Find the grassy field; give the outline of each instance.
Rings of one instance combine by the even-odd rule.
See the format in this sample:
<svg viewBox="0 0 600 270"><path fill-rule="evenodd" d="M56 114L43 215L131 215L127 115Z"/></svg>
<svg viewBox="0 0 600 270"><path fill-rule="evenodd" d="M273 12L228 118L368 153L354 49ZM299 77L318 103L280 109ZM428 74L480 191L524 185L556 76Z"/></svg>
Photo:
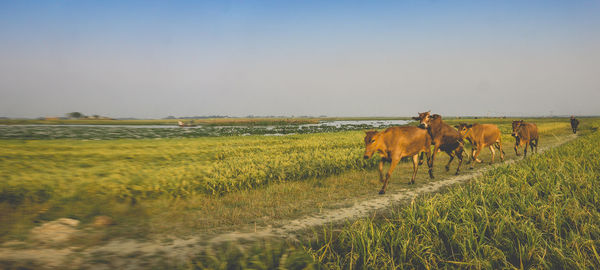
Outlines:
<svg viewBox="0 0 600 270"><path fill-rule="evenodd" d="M498 269L594 269L600 268L600 192L598 188L600 171L600 135L597 131L600 123L596 119L593 124L588 124L582 137L539 155L535 155L517 164L505 165L489 171L465 185L454 187L443 193L425 195L414 200L409 205L399 206L389 214L356 220L343 226L316 229L313 237L301 243L275 242L258 242L247 248L241 248L235 244L220 245L201 253L182 268L193 269L240 269L265 265L271 268L290 267L313 269L432 269L443 268Z"/></svg>
<svg viewBox="0 0 600 270"><path fill-rule="evenodd" d="M363 132L351 131L276 137L257 136L177 139L103 140L99 141L65 140L2 140L0 146L0 239L24 238L29 229L42 222L62 217L71 217L87 223L96 215L108 215L117 220L118 225L113 227L112 237L138 237L150 234L170 232L175 227L179 233L189 233L199 230L225 230L254 223L267 224L275 220L292 218L328 208L341 207L370 196L374 196L379 184L374 168L378 158L362 160L363 146ZM545 119L538 122L542 136L541 144L551 144L569 133L567 121ZM390 191L406 187L409 163L402 163L394 175ZM510 136L510 119L500 123L508 158L514 157L511 145L514 140ZM439 180L451 175L442 169L447 157L441 155L434 170ZM417 184L429 182L425 169L418 173ZM490 157L486 149L482 159Z"/></svg>
<svg viewBox="0 0 600 270"><path fill-rule="evenodd" d="M439 268L454 267L477 268L495 268L596 269L600 267L600 257L597 251L600 247L600 191L599 187L600 163L597 158L600 154L600 133L594 133L541 155L536 155L521 163L492 170L466 185L454 188L443 194L428 195L413 202L407 207L400 208L390 217L378 220L364 219L350 224L340 231L326 231L311 245L310 252L319 262L332 268Z"/></svg>

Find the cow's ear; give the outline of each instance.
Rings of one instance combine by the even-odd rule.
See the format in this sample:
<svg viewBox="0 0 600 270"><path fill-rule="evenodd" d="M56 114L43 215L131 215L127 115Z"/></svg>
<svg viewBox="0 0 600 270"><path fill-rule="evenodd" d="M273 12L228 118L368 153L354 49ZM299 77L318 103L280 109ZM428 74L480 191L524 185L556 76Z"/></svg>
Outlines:
<svg viewBox="0 0 600 270"><path fill-rule="evenodd" d="M467 124L467 128L472 128L473 126L473 124L469 124L468 126Z"/></svg>
<svg viewBox="0 0 600 270"><path fill-rule="evenodd" d="M418 117L412 117L413 120L417 120L417 121L421 119Z"/></svg>
<svg viewBox="0 0 600 270"><path fill-rule="evenodd" d="M456 125L454 126L456 129L460 129L460 125Z"/></svg>

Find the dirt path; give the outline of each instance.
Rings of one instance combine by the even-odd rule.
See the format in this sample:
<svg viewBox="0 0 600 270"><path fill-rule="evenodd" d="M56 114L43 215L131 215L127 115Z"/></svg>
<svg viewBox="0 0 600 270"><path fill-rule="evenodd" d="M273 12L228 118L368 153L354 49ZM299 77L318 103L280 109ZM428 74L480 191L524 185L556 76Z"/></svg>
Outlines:
<svg viewBox="0 0 600 270"><path fill-rule="evenodd" d="M74 268L79 269L134 269L147 268L162 263L171 263L184 262L188 258L198 253L202 249L212 244L240 240L250 240L268 237L287 238L295 238L297 232L319 226L341 222L367 216L375 211L384 210L392 205L411 200L420 194L436 192L450 186L463 183L479 176L484 172L497 167L515 163L522 159L518 158L488 166L482 166L478 169L465 174L438 181L428 183L412 189L403 189L356 203L351 207L329 210L316 214L293 220L281 221L268 227L257 228L249 232L233 232L212 236L201 235L187 239L173 238L160 241L146 242L131 240L114 240L104 245L85 248L70 247L62 248L43 247L33 248L16 248L23 242L4 243L0 248L0 263L9 262L8 268L16 268L20 266L51 269L57 268L64 269ZM575 133L561 139L554 147L576 138ZM539 152L543 152L551 147L544 148L540 147Z"/></svg>

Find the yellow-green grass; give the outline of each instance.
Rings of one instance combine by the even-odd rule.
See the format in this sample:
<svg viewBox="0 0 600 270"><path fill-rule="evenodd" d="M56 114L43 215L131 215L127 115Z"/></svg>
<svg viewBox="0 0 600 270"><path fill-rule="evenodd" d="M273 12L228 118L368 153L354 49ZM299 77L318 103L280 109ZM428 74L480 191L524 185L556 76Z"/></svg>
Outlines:
<svg viewBox="0 0 600 270"><path fill-rule="evenodd" d="M312 240L302 240L302 244L286 242L259 242L246 247L237 243L211 247L202 251L181 268L192 269L233 269L266 265L272 268L296 266L303 269L355 269L436 269L440 268L499 269L594 269L600 268L600 213L599 164L600 146L600 135L597 131L600 123L596 118L592 124L585 126L580 138L548 151L541 155L535 155L515 164L501 166L491 170L464 185L451 188L444 193L430 194L417 198L408 205L399 205L383 216L378 215L349 222L345 225L317 229ZM549 137L545 136L547 144Z"/></svg>
<svg viewBox="0 0 600 270"><path fill-rule="evenodd" d="M441 194L429 194L415 200L408 206L398 207L392 215L382 219L360 219L335 230L325 229L307 248L314 259L327 269L428 269L451 268L488 269L598 269L600 265L600 207L600 190L598 186L600 178L600 135L597 131L600 122L595 120L583 137L540 155L535 155L520 163L500 167L490 171L463 186L452 188Z"/></svg>
<svg viewBox="0 0 600 270"><path fill-rule="evenodd" d="M134 237L151 233L188 233L200 230L209 231L244 226L255 222L259 225L316 212L323 208L339 207L376 194L380 184L374 168L378 158L362 161L363 132L333 133L270 137L259 136L191 139L87 141L65 140L37 141L2 141L0 145L1 239L20 237L37 222L63 217L73 217L88 223L95 215L109 215L118 220L114 235ZM568 123L561 121L540 123L539 127L542 135L540 146L555 143L569 132ZM398 168L392 180L390 191L407 187L410 163L403 163ZM436 181L453 175L442 170L447 158L441 153L435 167ZM501 125L506 152L511 157L513 139L509 136L510 123ZM418 184L428 181L426 170L422 167L417 179ZM486 150L481 157L485 161L489 155ZM467 171L468 165L463 164L463 170Z"/></svg>

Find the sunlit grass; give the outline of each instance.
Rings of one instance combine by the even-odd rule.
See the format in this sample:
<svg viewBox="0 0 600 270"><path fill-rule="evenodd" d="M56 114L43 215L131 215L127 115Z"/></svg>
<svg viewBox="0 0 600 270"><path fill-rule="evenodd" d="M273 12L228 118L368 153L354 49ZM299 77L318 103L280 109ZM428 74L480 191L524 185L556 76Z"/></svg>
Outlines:
<svg viewBox="0 0 600 270"><path fill-rule="evenodd" d="M198 230L207 230L243 226L251 223L266 224L275 220L291 218L317 211L322 208L339 207L366 196L375 196L379 183L375 166L377 158L366 161L362 160L363 146L361 131L317 134L308 134L279 137L252 136L184 139L87 141L75 140L46 140L42 141L6 140L0 142L0 208L1 238L11 237L26 231L38 222L64 217L72 217L88 223L95 215L110 215L119 222L118 228L127 229L127 235L141 235L151 232L166 232L175 227L182 233ZM540 145L550 145L569 132L564 123L547 122L539 125L543 132ZM401 163L391 180L390 191L407 187L409 163ZM438 181L453 175L442 170L447 158L440 154L435 170ZM514 139L505 133L510 127L508 122L500 125L505 143L505 150L509 155ZM417 186L428 181L426 169L421 168L417 178ZM485 162L489 155L485 149L481 157ZM463 163L463 172L469 167Z"/></svg>
<svg viewBox="0 0 600 270"><path fill-rule="evenodd" d="M316 229L311 239L303 241L305 247L301 248L296 244L276 241L269 245L262 242L246 245L239 243L207 248L182 268L197 269L207 268L220 269L242 265L252 265L260 260L274 267L288 265L295 261L302 267L317 269L427 269L449 268L498 269L594 269L600 268L600 241L600 191L597 187L600 173L600 163L597 158L600 154L600 135L597 122L584 128L583 137L540 155L534 155L516 164L504 165L492 170L464 185L451 188L443 193L425 195L414 200L410 204L398 206L389 214L351 221L341 228L328 226ZM307 260L307 253L313 261Z"/></svg>
<svg viewBox="0 0 600 270"><path fill-rule="evenodd" d="M396 213L385 219L360 219L348 225L342 230L326 230L309 247L312 257L328 268L423 268L427 269L448 267L497 269L502 268L587 269L600 267L600 258L597 251L600 247L600 216L599 211L600 191L597 187L600 164L597 158L600 153L600 134L596 132L589 136L577 140L541 155L536 155L517 165L502 166L463 186L456 187L443 194L427 195L414 201L407 207L398 208Z"/></svg>

